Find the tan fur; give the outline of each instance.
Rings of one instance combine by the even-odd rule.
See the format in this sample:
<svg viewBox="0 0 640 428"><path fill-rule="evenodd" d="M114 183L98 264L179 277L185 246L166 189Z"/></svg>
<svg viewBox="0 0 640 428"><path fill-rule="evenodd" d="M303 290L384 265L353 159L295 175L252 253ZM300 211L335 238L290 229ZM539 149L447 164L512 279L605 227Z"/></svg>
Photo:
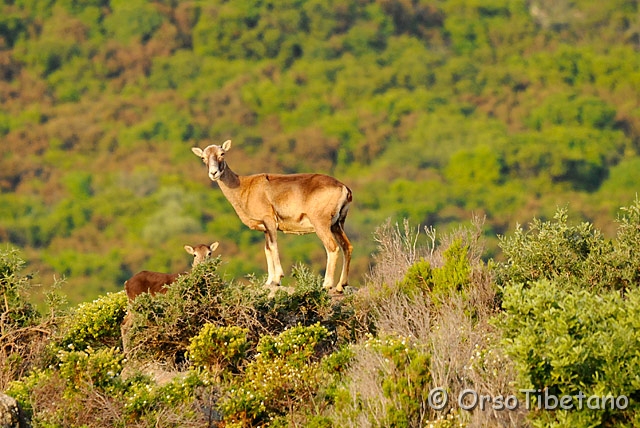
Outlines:
<svg viewBox="0 0 640 428"><path fill-rule="evenodd" d="M138 273L125 282L125 288L127 296L131 300L135 299L139 294L147 292L153 295L157 293L164 293L167 291L166 286L174 282L177 277L187 272L171 274L148 271L145 270ZM218 241L208 246L203 244L193 247L186 245L184 247L186 251L194 256L192 267L193 267L210 257L212 253L218 246Z"/></svg>
<svg viewBox="0 0 640 428"><path fill-rule="evenodd" d="M298 234L316 233L325 247L327 254L327 264L323 286L327 288L333 287L335 270L339 253L343 253L343 263L340 279L335 288L340 292L347 283L352 247L344 231L344 224L352 196L351 190L333 177L320 174L269 174L265 173L245 176L236 175L228 166L225 160L225 153L231 148L231 141L227 140L221 146L211 145L203 149L195 147L191 149L207 166L210 179L218 183L223 193L233 207L242 222L248 227L265 233L265 255L267 260L268 274L267 285L279 285L284 274L280 262L277 244L277 231Z"/></svg>

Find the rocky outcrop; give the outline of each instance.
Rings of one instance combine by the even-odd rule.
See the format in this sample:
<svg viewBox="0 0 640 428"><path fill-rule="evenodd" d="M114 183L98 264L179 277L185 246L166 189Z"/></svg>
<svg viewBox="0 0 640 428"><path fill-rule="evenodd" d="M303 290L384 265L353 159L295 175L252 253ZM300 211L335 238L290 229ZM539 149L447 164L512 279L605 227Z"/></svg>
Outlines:
<svg viewBox="0 0 640 428"><path fill-rule="evenodd" d="M20 422L20 413L17 401L13 398L7 395L0 393L0 428L20 428L23 426Z"/></svg>

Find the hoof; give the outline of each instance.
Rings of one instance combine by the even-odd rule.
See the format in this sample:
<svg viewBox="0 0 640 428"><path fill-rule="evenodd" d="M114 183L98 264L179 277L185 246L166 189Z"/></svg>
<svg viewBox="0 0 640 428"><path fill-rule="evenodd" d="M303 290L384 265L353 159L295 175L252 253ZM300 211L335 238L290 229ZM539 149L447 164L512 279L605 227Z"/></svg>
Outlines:
<svg viewBox="0 0 640 428"><path fill-rule="evenodd" d="M343 294L345 285L337 285L334 287L322 287L330 294Z"/></svg>

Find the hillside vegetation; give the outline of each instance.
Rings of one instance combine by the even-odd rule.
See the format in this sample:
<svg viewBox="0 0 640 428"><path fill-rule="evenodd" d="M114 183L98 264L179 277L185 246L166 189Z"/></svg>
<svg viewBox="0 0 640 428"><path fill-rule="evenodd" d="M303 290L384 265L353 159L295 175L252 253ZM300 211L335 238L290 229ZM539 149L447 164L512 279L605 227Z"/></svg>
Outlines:
<svg viewBox="0 0 640 428"><path fill-rule="evenodd" d="M256 280L247 283L225 280L220 273L221 258L206 260L171 285L166 295L143 294L128 304L124 291L102 295L97 299L65 309L63 293L56 289L48 294L46 313L37 313L24 297L34 284L23 272L24 261L15 250L0 253L0 389L18 400L25 419L32 427L206 427L210 428L289 427L331 428L434 427L636 427L640 422L639 386L640 306L640 199L618 212L615 238L607 240L593 224L569 222L567 210L559 209L551 221L533 220L526 228L518 227L499 239L505 262L483 262L484 242L481 221L443 235L424 229L427 244L416 244L422 229L387 222L374 233L378 245L374 267L361 288L347 295L331 296L321 287L323 277L297 264L292 286L269 296L269 290Z"/></svg>
<svg viewBox="0 0 640 428"><path fill-rule="evenodd" d="M640 117L640 26L636 1L386 0L333 1L301 0L264 1L14 0L0 5L0 240L24 250L30 271L39 271L41 278L64 277L71 302L90 300L107 291L119 291L126 279L138 270L178 271L188 266L182 245L218 241L225 259L220 271L232 278L265 273L261 235L244 227L189 148L233 139L235 147L228 160L237 172L320 172L334 175L354 189L354 203L345 227L355 246L352 282L357 285L369 270L375 228L389 218L448 229L469 220L474 213L486 217L487 256L499 253L496 236L521 222L550 217L558 206L569 205L576 218L592 221L610 235L609 218L638 192ZM299 261L321 271L325 253L315 236L280 238L285 271Z"/></svg>

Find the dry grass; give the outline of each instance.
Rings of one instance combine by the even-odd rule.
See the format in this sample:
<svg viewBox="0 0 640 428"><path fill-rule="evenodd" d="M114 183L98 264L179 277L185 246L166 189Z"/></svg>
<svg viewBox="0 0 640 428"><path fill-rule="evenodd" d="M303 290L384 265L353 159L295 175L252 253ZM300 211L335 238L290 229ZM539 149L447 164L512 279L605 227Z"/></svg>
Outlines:
<svg viewBox="0 0 640 428"><path fill-rule="evenodd" d="M437 241L434 229L426 229L427 245L417 246L419 230L410 228L408 223L392 226L389 221L378 230L375 237L380 249L365 287L360 290L359 297L372 312L371 324L378 337L389 335L408 338L430 355L429 371L431 378L428 388L442 387L449 393L449 403L440 411L432 410L426 402L420 407L420 411L410 423L414 427L426 426L430 420L435 426L514 427L527 426L525 409L497 411L492 409L467 411L461 409L456 400L465 389L472 389L479 394L495 396L514 394L511 384L515 379L515 371L511 362L500 352L499 333L489 322L498 310L495 285L490 271L482 260L482 220L475 218L471 228L461 228ZM347 375L350 403L344 403L333 417L345 426L361 428L383 426L386 417L396 404L383 389L381 381L387 375L388 364L380 354L361 345ZM443 252L456 240L461 240L468 249L467 257L472 267L470 286L464 295L454 293L440 305L434 305L428 297L408 296L395 285L403 279L409 267L422 258L430 263L432 267L441 267L444 262ZM429 390L425 390L423 396L426 401Z"/></svg>
<svg viewBox="0 0 640 428"><path fill-rule="evenodd" d="M434 258L435 246L435 230L431 228L425 228L425 233L430 240L430 245L418 246L418 240L421 229L412 227L405 218L402 227L397 223L393 224L389 218L383 225L377 228L374 234L374 239L378 247L378 251L373 257L373 267L365 279L365 283L370 285L393 284L402 279L408 268L421 258Z"/></svg>
<svg viewBox="0 0 640 428"><path fill-rule="evenodd" d="M53 319L48 319L37 325L25 327L13 327L5 325L0 336L0 391L6 390L10 382L20 378L30 371L33 367L42 366L44 361L48 356L46 349L49 342L49 337L53 334L54 324Z"/></svg>

